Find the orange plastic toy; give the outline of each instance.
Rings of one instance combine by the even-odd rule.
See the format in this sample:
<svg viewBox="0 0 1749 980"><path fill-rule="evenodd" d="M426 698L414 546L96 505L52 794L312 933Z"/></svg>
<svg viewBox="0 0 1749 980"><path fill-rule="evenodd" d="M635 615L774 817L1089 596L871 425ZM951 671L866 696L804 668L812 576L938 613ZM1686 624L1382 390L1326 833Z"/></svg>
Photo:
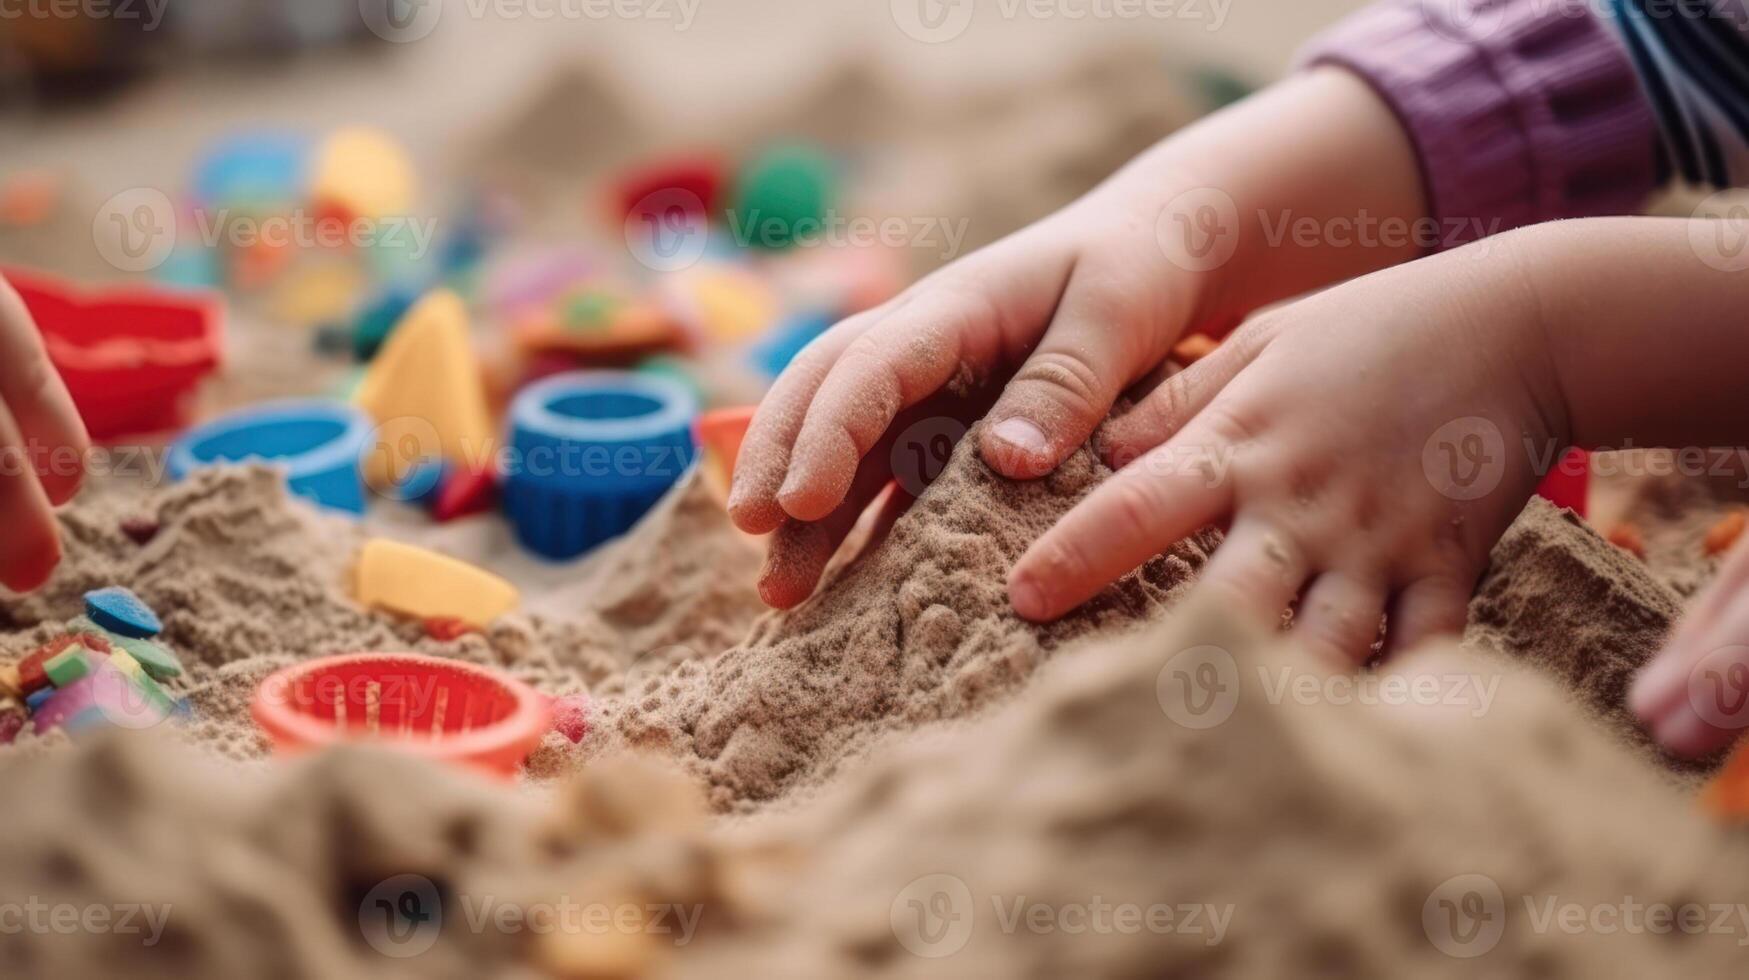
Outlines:
<svg viewBox="0 0 1749 980"><path fill-rule="evenodd" d="M289 754L348 741L377 741L433 759L462 764L505 777L511 776L552 724L552 699L499 672L464 662L409 653L360 653L322 658L294 665L268 676L257 689L251 714L280 752Z"/></svg>

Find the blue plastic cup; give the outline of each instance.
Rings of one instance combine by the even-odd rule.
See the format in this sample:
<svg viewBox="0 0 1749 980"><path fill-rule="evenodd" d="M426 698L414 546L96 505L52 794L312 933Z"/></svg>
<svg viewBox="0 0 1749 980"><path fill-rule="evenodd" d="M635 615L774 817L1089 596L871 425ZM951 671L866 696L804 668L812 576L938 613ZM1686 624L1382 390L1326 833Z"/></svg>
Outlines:
<svg viewBox="0 0 1749 980"><path fill-rule="evenodd" d="M692 463L696 453L690 425L698 410L697 399L684 384L670 377L619 371L583 371L557 375L530 386L517 395L511 407L509 453L504 462L503 506L521 542L537 554L557 560L572 558L629 529L673 486Z"/></svg>
<svg viewBox="0 0 1749 980"><path fill-rule="evenodd" d="M366 414L353 406L331 401L303 400L274 402L233 413L189 430L171 445L168 462L171 479L180 480L198 469L223 463L263 461L284 471L289 490L327 508L361 515L366 509L366 493L361 461L371 442L372 422Z"/></svg>

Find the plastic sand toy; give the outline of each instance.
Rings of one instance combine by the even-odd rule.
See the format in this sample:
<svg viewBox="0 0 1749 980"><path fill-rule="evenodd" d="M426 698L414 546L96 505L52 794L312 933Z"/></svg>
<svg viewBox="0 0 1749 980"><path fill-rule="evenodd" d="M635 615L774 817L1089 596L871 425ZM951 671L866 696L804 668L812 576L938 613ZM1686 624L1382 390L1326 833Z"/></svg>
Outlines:
<svg viewBox="0 0 1749 980"><path fill-rule="evenodd" d="M20 296L41 332L51 361L62 376L92 437L102 442L134 434L178 430L187 424L187 402L198 382L219 367L222 345L222 323L215 300L201 295L130 286L86 294L65 283L33 273L4 270L4 274Z"/></svg>
<svg viewBox="0 0 1749 980"><path fill-rule="evenodd" d="M737 176L731 220L739 230L736 241L757 247L780 251L807 239L818 236L836 200L838 179L835 164L825 155L807 146L776 147L747 163Z"/></svg>
<svg viewBox="0 0 1749 980"><path fill-rule="evenodd" d="M521 597L512 584L472 565L432 551L384 539L372 539L361 550L355 574L355 595L360 603L419 619L450 618L481 628L518 605Z"/></svg>
<svg viewBox="0 0 1749 980"><path fill-rule="evenodd" d="M691 428L698 404L686 386L670 378L642 373L595 371L560 374L528 387L516 397L511 409L511 460L504 476L503 505L524 546L552 559L569 559L630 528L676 482L692 461L694 450Z"/></svg>
<svg viewBox="0 0 1749 980"><path fill-rule="evenodd" d="M156 635L160 627L158 616L133 593L119 586L92 591L85 596L88 615L68 621L65 633L0 671L0 689L9 697L23 701L35 734L59 728L75 734L100 727L149 728L187 713L187 705L160 684L183 673L175 654L147 637Z"/></svg>
<svg viewBox="0 0 1749 980"><path fill-rule="evenodd" d="M551 726L551 700L501 672L468 663L408 653L363 653L322 658L297 664L270 675L260 685L252 705L252 715L281 753L293 753L347 741L374 740L434 759L466 765L509 777Z"/></svg>
<svg viewBox="0 0 1749 980"><path fill-rule="evenodd" d="M272 402L222 417L188 432L171 446L168 463L171 478L181 480L199 468L222 463L261 460L283 468L290 491L331 509L360 514L365 511L366 497L361 465L373 428L369 417L356 408L327 400Z"/></svg>

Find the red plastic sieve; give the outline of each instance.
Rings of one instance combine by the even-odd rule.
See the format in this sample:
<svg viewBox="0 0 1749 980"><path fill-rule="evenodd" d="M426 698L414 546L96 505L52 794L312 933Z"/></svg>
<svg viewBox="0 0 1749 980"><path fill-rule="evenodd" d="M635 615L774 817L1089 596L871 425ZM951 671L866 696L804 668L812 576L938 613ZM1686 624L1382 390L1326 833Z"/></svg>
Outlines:
<svg viewBox="0 0 1749 980"><path fill-rule="evenodd" d="M283 669L262 680L252 705L252 715L280 752L292 753L347 741L374 741L440 760L463 763L501 775L512 775L551 725L551 699L499 672L469 663L409 653L361 653L320 658Z"/></svg>

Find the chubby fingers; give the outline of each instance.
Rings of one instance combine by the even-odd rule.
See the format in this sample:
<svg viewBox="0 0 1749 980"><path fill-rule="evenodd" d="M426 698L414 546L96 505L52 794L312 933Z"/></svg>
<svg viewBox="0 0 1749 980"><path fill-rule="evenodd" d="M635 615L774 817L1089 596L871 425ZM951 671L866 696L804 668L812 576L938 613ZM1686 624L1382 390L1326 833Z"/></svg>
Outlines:
<svg viewBox="0 0 1749 980"><path fill-rule="evenodd" d="M89 445L87 432L62 379L52 366L37 330L17 293L0 279L0 400L8 409L19 440L13 450L25 452L48 500L57 506L71 499L83 480L83 462Z"/></svg>
<svg viewBox="0 0 1749 980"><path fill-rule="evenodd" d="M842 500L833 510L813 522L786 517L774 533L757 586L766 604L779 608L791 608L811 595L829 562L846 540L869 505L885 493L874 531L882 536L913 498L904 486L894 482L895 449L908 424L929 417L974 413L983 406L978 401L964 402L944 394L930 399L901 415L867 455L861 457Z"/></svg>
<svg viewBox="0 0 1749 980"><path fill-rule="evenodd" d="M1676 628L1663 650L1638 674L1629 692L1629 706L1661 745L1677 756L1698 757L1727 745L1749 726L1749 549L1739 544L1687 619Z"/></svg>
<svg viewBox="0 0 1749 980"><path fill-rule="evenodd" d="M0 583L16 592L27 592L44 583L60 558L60 541L51 503L25 455L22 432L5 404L0 404L0 529Z"/></svg>
<svg viewBox="0 0 1749 980"><path fill-rule="evenodd" d="M881 307L840 322L800 352L762 400L744 438L733 473L727 508L733 522L749 534L766 534L776 529L787 517L776 499L789 467L792 444L802 427L809 405L840 353L875 322L881 311Z"/></svg>
<svg viewBox="0 0 1749 980"><path fill-rule="evenodd" d="M1101 431L1100 450L1108 464L1119 469L1172 437L1217 397L1242 370L1251 364L1279 330L1282 319L1266 316L1251 320L1230 335L1214 352L1163 381L1127 411L1105 423Z"/></svg>
<svg viewBox="0 0 1749 980"><path fill-rule="evenodd" d="M869 327L840 353L812 395L788 456L786 473L775 497L786 515L803 521L820 520L844 502L861 458L872 450L900 413L946 388L964 389L980 383L1001 363L1013 361L1033 345L1061 295L1072 261L1071 252L1034 234L1015 237L925 280L887 307Z"/></svg>
<svg viewBox="0 0 1749 980"><path fill-rule="evenodd" d="M1158 293L1134 267L1134 258L1086 256L1078 261L1042 339L1009 382L990 415L990 424L980 445L985 461L996 471L1014 479L1030 479L1047 474L1090 438L1125 388L1161 362L1177 335L1171 326L1183 318L1149 305Z"/></svg>
<svg viewBox="0 0 1749 980"><path fill-rule="evenodd" d="M1028 548L1007 579L1011 601L1018 615L1033 621L1053 621L1092 597L1107 585L1196 530L1223 518L1233 506L1231 483L1224 478L1219 460L1231 458L1223 448L1230 443L1201 415L1180 436L1156 448L1103 482Z"/></svg>

